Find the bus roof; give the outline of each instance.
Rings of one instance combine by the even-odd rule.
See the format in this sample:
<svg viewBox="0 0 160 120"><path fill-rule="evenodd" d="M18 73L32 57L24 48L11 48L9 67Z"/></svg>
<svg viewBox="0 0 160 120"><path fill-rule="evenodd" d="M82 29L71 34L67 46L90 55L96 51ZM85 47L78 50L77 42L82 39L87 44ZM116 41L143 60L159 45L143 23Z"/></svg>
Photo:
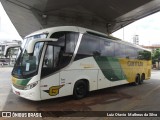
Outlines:
<svg viewBox="0 0 160 120"><path fill-rule="evenodd" d="M107 34L106 34L92 30L86 28L75 26L60 26L56 27L53 27L40 30L34 32L26 36L27 37L28 37L39 34L48 33L49 33L48 37L50 37L50 34L53 34L55 32L62 31L66 31L77 32L84 33L89 32L97 34L102 35L107 37Z"/></svg>
<svg viewBox="0 0 160 120"><path fill-rule="evenodd" d="M105 34L100 32L85 28L76 26L59 26L57 27L53 27L40 30L34 32L26 36L27 37L29 37L35 35L46 33L48 34L47 38L51 38L49 37L55 32L63 31L78 32L83 34L84 33L94 34L94 35L107 38L111 40L112 40L123 43L123 44L135 47L140 49L144 49L145 50L150 51L150 50L143 48L140 46L130 43L126 41L124 41L118 38Z"/></svg>

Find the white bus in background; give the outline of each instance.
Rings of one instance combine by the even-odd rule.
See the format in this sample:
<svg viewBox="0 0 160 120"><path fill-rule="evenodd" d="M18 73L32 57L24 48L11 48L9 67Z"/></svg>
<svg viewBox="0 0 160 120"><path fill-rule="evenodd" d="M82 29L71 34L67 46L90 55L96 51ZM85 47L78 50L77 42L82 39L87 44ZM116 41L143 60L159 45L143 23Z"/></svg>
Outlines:
<svg viewBox="0 0 160 120"><path fill-rule="evenodd" d="M14 65L16 57L16 55L18 52L18 48L16 48L14 47L19 46L21 45L21 41L19 40L14 40L10 41L4 41L0 43L0 61L1 61L0 65L3 65L1 66L6 65ZM10 55L8 55L8 58L5 58L4 54L5 50L9 49L8 48L12 48L11 47L15 49L12 49L12 51L7 51L10 52ZM3 64L2 62L3 60Z"/></svg>
<svg viewBox="0 0 160 120"><path fill-rule="evenodd" d="M32 100L41 100L60 97L64 96L73 95L77 99L85 97L89 91L115 86L128 83L134 83L135 85L142 84L144 79L150 79L151 69L151 52L138 46L131 44L95 31L79 27L71 26L62 26L60 27L55 27L41 30L33 33L25 37L24 41L19 51L17 59L14 67L12 73L12 86L13 92L21 97Z"/></svg>

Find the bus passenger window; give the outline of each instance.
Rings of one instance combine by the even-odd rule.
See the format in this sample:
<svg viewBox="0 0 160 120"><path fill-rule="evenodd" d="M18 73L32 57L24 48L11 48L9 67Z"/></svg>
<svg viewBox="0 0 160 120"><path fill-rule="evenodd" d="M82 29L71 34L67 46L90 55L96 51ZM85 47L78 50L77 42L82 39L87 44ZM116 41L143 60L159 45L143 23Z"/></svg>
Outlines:
<svg viewBox="0 0 160 120"><path fill-rule="evenodd" d="M114 45L115 46L114 44L115 43L109 40L101 40L100 43L101 52L101 56L112 56L110 57L114 56L115 52L114 54L115 51Z"/></svg>
<svg viewBox="0 0 160 120"><path fill-rule="evenodd" d="M140 50L139 48L138 53L138 54L137 58L141 60L151 60L151 53L150 52L145 50Z"/></svg>
<svg viewBox="0 0 160 120"><path fill-rule="evenodd" d="M99 38L97 37L92 36L94 35L85 34L82 39L78 52L78 54L87 55L94 55L95 51L96 52L100 53L100 45Z"/></svg>
<svg viewBox="0 0 160 120"><path fill-rule="evenodd" d="M136 59L137 57L137 50L134 48L130 46L125 46L126 50L126 59L128 57L130 59Z"/></svg>
<svg viewBox="0 0 160 120"><path fill-rule="evenodd" d="M121 58L125 58L126 57L125 54L125 45L124 45L120 43L115 43L115 57Z"/></svg>
<svg viewBox="0 0 160 120"><path fill-rule="evenodd" d="M66 53L73 53L75 49L78 38L78 33L68 33L70 34L66 34Z"/></svg>

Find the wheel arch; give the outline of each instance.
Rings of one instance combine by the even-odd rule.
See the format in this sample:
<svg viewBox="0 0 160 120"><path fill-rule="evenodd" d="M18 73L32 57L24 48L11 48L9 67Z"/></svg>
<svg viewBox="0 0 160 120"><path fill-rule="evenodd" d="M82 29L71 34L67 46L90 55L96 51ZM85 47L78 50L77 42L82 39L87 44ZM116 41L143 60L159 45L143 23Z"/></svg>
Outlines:
<svg viewBox="0 0 160 120"><path fill-rule="evenodd" d="M81 78L81 79L74 80L76 81L73 83L72 93L73 93L76 82L80 81L84 81L87 85L87 87L88 89L86 90L90 91L90 86L89 79L85 78Z"/></svg>
<svg viewBox="0 0 160 120"><path fill-rule="evenodd" d="M89 92L89 81L86 79L79 79L81 80L77 80L74 85L73 88L73 93L72 91L73 96L75 99L79 99L83 98L87 96Z"/></svg>

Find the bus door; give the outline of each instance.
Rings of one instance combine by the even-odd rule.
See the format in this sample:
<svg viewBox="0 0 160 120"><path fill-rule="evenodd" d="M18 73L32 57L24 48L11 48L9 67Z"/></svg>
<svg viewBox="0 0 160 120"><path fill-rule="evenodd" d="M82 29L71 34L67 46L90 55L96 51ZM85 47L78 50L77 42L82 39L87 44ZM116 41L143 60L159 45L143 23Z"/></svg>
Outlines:
<svg viewBox="0 0 160 120"><path fill-rule="evenodd" d="M48 45L46 50L45 53L43 60L42 70L41 71L41 83L40 87L41 91L41 99L46 99L59 97L59 90L61 87L59 83L59 75L60 75L58 71L57 73L58 68L59 56L61 48L61 47L50 45Z"/></svg>

